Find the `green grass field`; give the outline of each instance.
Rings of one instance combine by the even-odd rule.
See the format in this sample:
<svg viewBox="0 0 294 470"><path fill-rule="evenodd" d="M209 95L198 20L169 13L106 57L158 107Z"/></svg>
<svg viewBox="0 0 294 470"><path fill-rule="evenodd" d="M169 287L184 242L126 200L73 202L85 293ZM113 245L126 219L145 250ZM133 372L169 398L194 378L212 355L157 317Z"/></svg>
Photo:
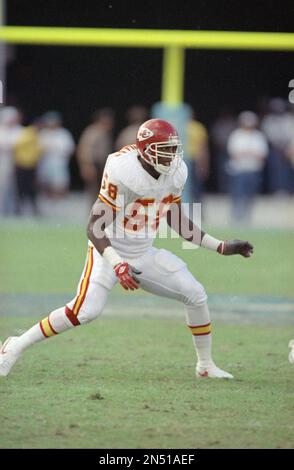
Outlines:
<svg viewBox="0 0 294 470"><path fill-rule="evenodd" d="M210 233L221 238L246 238L255 245L255 254L249 261L238 257L225 258L204 250L181 250L181 240L158 241L157 245L171 250L187 261L190 269L205 286L209 296L214 328L214 356L216 363L235 375L235 381L197 380L194 375L195 357L191 336L185 325L183 308L180 304L151 296L142 292L125 294L119 286L115 287L103 316L95 322L34 346L18 362L10 376L0 380L0 448L294 448L294 405L293 401L294 369L287 361L287 343L294 334L293 312L294 296L293 288L294 270L293 259L294 237L291 231L240 230L224 231L210 229ZM48 312L73 296L83 266L86 249L86 237L83 228L63 225L34 224L4 223L0 228L0 338L20 333L45 316Z"/></svg>

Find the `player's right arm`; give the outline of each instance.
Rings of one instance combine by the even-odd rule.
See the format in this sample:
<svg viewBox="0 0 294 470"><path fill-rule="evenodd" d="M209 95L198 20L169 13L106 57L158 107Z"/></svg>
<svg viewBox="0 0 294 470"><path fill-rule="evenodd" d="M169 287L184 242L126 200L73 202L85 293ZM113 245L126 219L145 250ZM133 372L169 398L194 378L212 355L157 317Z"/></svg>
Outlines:
<svg viewBox="0 0 294 470"><path fill-rule="evenodd" d="M119 281L123 288L127 290L133 290L139 288L139 282L135 276L137 274L141 273L135 269L122 259L118 252L113 248L105 230L108 226L115 222L116 216L119 211L122 207L123 194L120 194L120 187L115 178L108 175L108 168L106 166L99 196L92 208L87 227L87 234L89 239L97 250L107 261L112 266Z"/></svg>
<svg viewBox="0 0 294 470"><path fill-rule="evenodd" d="M105 232L105 228L111 224L115 220L116 216L116 212L104 203L98 199L97 199L92 208L89 219L87 227L87 234L88 238L93 244L97 251L102 255L107 247L112 246Z"/></svg>

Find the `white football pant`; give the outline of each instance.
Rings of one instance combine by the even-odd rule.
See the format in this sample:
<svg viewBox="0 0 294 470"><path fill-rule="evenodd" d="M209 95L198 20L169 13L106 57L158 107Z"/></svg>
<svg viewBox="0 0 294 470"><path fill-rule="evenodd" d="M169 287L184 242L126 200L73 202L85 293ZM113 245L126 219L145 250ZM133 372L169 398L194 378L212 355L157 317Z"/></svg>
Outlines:
<svg viewBox="0 0 294 470"><path fill-rule="evenodd" d="M192 311L189 307L206 302L207 297L204 288L194 277L187 268L186 264L179 258L175 255L164 249L157 249L152 247L141 257L129 260L125 259L134 267L143 273L137 276L140 282L140 287L149 292L157 295L171 298L183 302L187 308L187 312ZM83 273L80 280L75 298L66 305L66 313L73 326L86 323L94 319L101 314L107 301L108 293L118 281L113 269L109 263L99 254L95 248L89 246L87 259ZM203 324L209 322L209 318L200 319L198 318L187 318L189 324Z"/></svg>

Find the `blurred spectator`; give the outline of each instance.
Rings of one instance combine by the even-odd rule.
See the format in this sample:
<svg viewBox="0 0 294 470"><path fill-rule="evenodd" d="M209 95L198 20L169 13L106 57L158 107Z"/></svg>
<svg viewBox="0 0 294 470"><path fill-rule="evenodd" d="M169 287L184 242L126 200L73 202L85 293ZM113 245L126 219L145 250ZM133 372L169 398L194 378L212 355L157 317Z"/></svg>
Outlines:
<svg viewBox="0 0 294 470"><path fill-rule="evenodd" d="M13 147L20 134L22 131L22 127L20 124L21 116L18 110L13 107L3 107L0 112L0 215L11 215L16 214L16 197L14 171Z"/></svg>
<svg viewBox="0 0 294 470"><path fill-rule="evenodd" d="M293 129L293 138L290 144L287 149L286 154L291 166L290 165L289 174L289 189L291 194L294 194L294 127Z"/></svg>
<svg viewBox="0 0 294 470"><path fill-rule="evenodd" d="M223 193L227 192L228 188L228 175L226 169L229 156L227 150L227 142L230 135L236 127L236 119L232 112L228 109L224 109L220 114L216 121L212 125L210 133L213 151L215 156L215 161L217 184L217 190Z"/></svg>
<svg viewBox="0 0 294 470"><path fill-rule="evenodd" d="M146 107L136 105L131 107L127 111L126 116L128 123L127 127L123 128L120 132L116 140L115 145L115 150L119 150L123 147L130 144L136 142L136 138L138 129L142 123L148 119L148 111Z"/></svg>
<svg viewBox="0 0 294 470"><path fill-rule="evenodd" d="M289 159L288 152L289 147L293 138L294 118L292 114L287 111L287 102L280 98L274 98L270 100L268 108L268 114L262 119L261 128L265 134L270 144L269 156L266 168L266 178L269 192L291 192L293 173L291 163Z"/></svg>
<svg viewBox="0 0 294 470"><path fill-rule="evenodd" d="M109 154L113 152L113 130L115 122L114 111L110 108L103 108L103 109L96 111L93 116L93 123L86 128L83 132L78 143L77 152L77 157L81 176L91 199L91 205L97 198L97 197L101 183L105 163Z"/></svg>
<svg viewBox="0 0 294 470"><path fill-rule="evenodd" d="M43 150L43 154L38 167L38 182L42 190L50 197L54 198L64 196L68 190L70 181L69 166L69 160L75 149L75 144L72 136L70 132L62 126L62 118L59 112L53 111L49 111L41 117L42 128L40 132L40 142Z"/></svg>
<svg viewBox="0 0 294 470"><path fill-rule="evenodd" d="M230 192L232 200L232 211L233 219L238 222L244 221L248 221L250 214L252 205L254 198L260 190L262 181L262 172L268 152L268 145L263 133L256 129L258 124L258 120L257 115L250 111L243 111L238 118L238 128L231 133L228 140L228 148L229 158L228 169L230 176Z"/></svg>
<svg viewBox="0 0 294 470"><path fill-rule="evenodd" d="M188 179L187 181L189 197L189 202L202 202L202 200L204 185L209 175L209 160L208 137L207 131L203 124L194 118L192 113L192 119L187 123L186 132L185 160L188 167Z"/></svg>
<svg viewBox="0 0 294 470"><path fill-rule="evenodd" d="M40 121L36 120L33 124L23 129L14 145L14 153L15 171L17 191L17 209L19 213L23 213L26 200L30 203L33 215L38 215L39 213L37 205L36 175L38 162L41 156L42 151L39 136L38 134Z"/></svg>

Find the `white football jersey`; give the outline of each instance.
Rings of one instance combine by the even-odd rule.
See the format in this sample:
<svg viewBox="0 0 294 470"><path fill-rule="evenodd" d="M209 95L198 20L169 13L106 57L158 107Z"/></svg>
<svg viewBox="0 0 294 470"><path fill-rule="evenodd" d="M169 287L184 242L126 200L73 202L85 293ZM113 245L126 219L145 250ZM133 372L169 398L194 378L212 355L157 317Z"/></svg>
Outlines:
<svg viewBox="0 0 294 470"><path fill-rule="evenodd" d="M112 245L124 259L140 257L152 246L161 218L165 216L171 204L180 201L181 195L187 176L187 165L182 161L178 169L174 175L160 175L157 180L144 169L139 160L136 145L131 145L125 147L118 152L109 155L106 161L99 199L106 204L112 207L117 213L114 223L107 227L105 231Z"/></svg>

